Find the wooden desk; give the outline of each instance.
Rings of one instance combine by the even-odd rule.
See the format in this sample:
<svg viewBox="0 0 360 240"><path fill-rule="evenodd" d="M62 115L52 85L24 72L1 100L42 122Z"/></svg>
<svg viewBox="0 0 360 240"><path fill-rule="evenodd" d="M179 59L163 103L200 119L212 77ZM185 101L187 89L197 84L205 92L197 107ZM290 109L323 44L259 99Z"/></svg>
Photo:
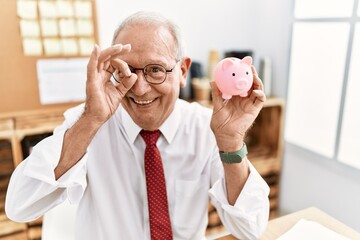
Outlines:
<svg viewBox="0 0 360 240"><path fill-rule="evenodd" d="M301 219L303 219L315 221L336 232L342 235L351 239L360 239L360 233L347 226L324 212L314 207L311 207L282 217L271 220L268 224L268 226L264 234L260 239L263 240L273 240L279 237L286 232L293 226ZM232 236L226 236L219 239L223 240L230 240L237 239Z"/></svg>

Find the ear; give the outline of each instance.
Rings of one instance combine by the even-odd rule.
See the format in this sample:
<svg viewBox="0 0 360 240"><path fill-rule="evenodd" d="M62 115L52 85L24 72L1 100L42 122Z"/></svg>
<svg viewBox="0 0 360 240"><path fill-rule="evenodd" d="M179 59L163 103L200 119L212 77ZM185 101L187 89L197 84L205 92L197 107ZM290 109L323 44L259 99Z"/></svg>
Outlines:
<svg viewBox="0 0 360 240"><path fill-rule="evenodd" d="M189 72L192 60L188 57L184 57L181 61L180 59L181 76L180 83L180 87L183 88L186 86L187 78L187 76Z"/></svg>
<svg viewBox="0 0 360 240"><path fill-rule="evenodd" d="M222 60L222 65L221 67L224 72L228 67L233 66L236 60L236 58L224 58L226 59Z"/></svg>
<svg viewBox="0 0 360 240"><path fill-rule="evenodd" d="M244 57L241 61L246 64L250 66L252 65L252 58L253 57L248 56Z"/></svg>

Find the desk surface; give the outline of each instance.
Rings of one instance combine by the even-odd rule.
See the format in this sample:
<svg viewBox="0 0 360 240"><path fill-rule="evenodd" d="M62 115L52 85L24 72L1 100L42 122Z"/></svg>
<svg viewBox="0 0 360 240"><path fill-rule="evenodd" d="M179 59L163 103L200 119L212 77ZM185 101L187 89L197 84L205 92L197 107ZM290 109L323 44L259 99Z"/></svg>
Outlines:
<svg viewBox="0 0 360 240"><path fill-rule="evenodd" d="M269 221L267 228L264 234L260 239L263 240L273 240L277 238L287 231L293 226L301 219L303 219L315 221L336 232L342 235L351 239L360 239L360 233L347 226L339 221L320 210L314 207L312 207ZM219 239L223 240L231 240L237 238L230 236L226 236Z"/></svg>

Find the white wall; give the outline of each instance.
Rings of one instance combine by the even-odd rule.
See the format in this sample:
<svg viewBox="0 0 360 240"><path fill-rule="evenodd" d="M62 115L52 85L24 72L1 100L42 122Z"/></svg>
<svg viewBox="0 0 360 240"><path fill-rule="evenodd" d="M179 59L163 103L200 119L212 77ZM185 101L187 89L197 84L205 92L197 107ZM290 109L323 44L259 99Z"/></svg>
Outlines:
<svg viewBox="0 0 360 240"><path fill-rule="evenodd" d="M106 47L110 44L113 31L117 24L129 14L141 10L147 10L158 11L176 22L182 28L184 37L188 47L188 53L194 60L199 61L206 67L209 51L214 48L222 53L227 50L237 50L252 49L254 53L255 64L258 68L258 61L261 57L268 56L272 59L273 71L272 93L276 96L286 98L291 34L292 14L292 1L286 0L277 0L273 1L263 0L225 0L221 1L207 0L188 1L190 0L174 1L156 0L152 1L142 0L125 1L121 0L97 0L97 7L98 21L101 45ZM280 208L287 212L293 212L311 206L317 206L360 232L360 172L335 162L326 160L319 156L302 151L287 144L285 148L281 189Z"/></svg>
<svg viewBox="0 0 360 240"><path fill-rule="evenodd" d="M291 212L312 206L318 207L342 222L360 232L360 171L332 160L326 159L294 146L287 144L285 152L282 176L281 193L281 207L283 211Z"/></svg>
<svg viewBox="0 0 360 240"><path fill-rule="evenodd" d="M288 1L283 0L270 3L270 1L262 0L249 1L245 0L225 0L221 1L207 0L199 0L193 1L187 0L177 1L155 0L157 1L139 0L128 1L120 0L97 0L97 7L98 21L100 40L100 46L105 47L110 45L114 29L125 17L132 13L142 10L158 11L178 24L182 31L187 47L189 56L195 61L202 63L206 74L209 51L213 49L218 50L222 57L224 52L230 50L253 50L254 54L255 66L258 66L259 59L265 56L271 57L275 69L273 74L277 81L273 83L273 87L275 95L285 97L285 85L287 62L288 57L286 52L289 44L289 35L290 25L288 19L290 15L290 7ZM276 9L276 15L275 12L270 9Z"/></svg>

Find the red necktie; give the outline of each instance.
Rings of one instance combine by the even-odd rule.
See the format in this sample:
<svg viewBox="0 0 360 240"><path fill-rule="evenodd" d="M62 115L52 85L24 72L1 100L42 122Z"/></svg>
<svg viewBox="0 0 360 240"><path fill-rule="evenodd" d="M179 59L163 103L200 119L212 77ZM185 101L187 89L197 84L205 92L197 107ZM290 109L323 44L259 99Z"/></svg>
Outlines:
<svg viewBox="0 0 360 240"><path fill-rule="evenodd" d="M173 239L169 213L165 180L164 172L161 158L160 153L156 145L156 143L160 135L161 134L159 130L153 131L148 131L142 130L140 133L146 144L145 155L145 169L147 192L149 212L150 224L151 240L169 240Z"/></svg>

